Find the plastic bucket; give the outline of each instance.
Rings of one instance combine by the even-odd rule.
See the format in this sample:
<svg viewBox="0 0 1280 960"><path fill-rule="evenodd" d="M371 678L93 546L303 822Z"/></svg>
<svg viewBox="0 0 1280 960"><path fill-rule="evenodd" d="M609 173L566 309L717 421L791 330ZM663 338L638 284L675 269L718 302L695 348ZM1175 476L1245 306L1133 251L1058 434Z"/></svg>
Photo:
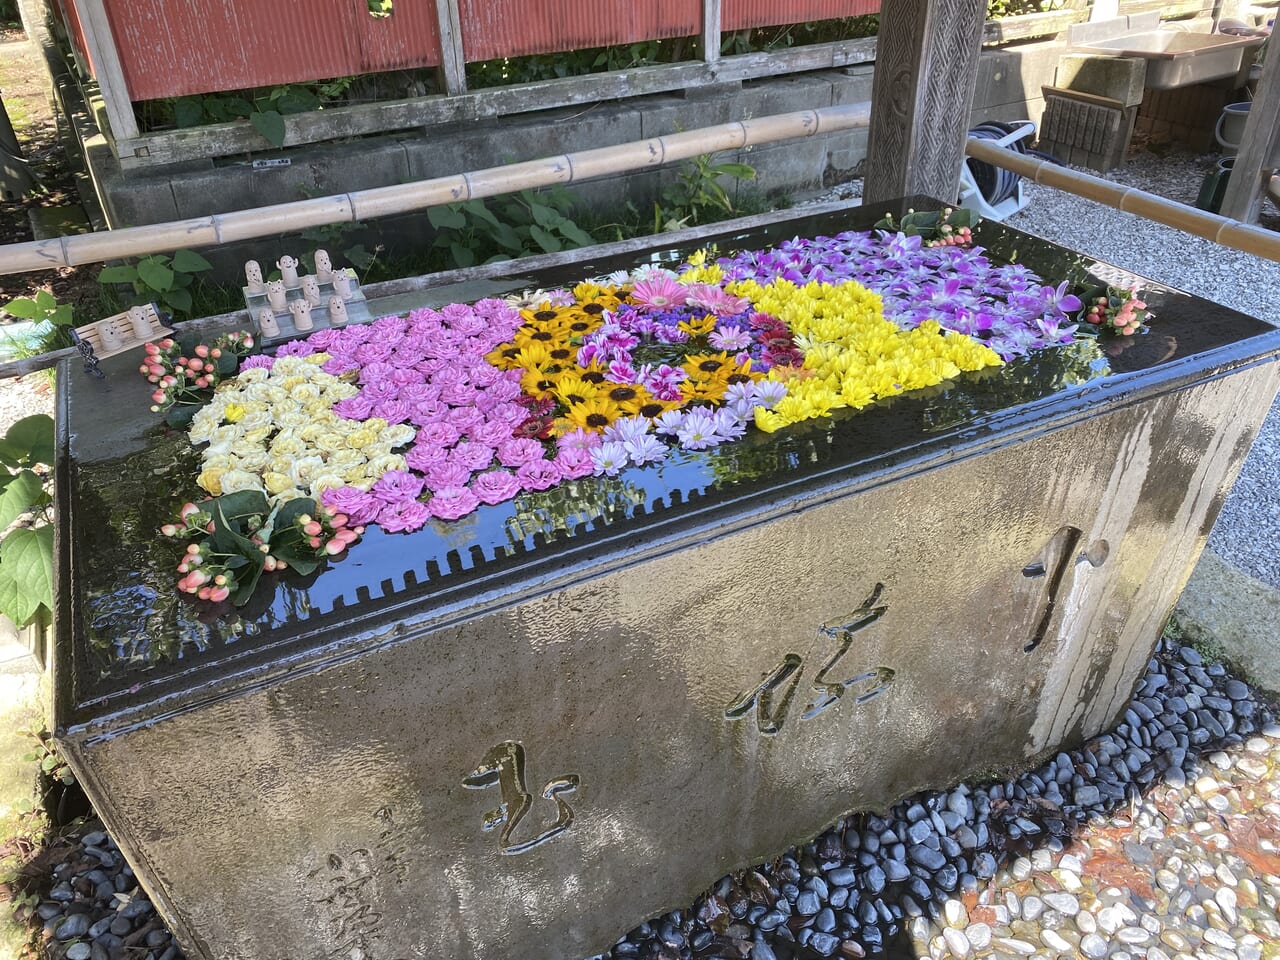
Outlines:
<svg viewBox="0 0 1280 960"><path fill-rule="evenodd" d="M1241 142L1250 107L1250 102L1227 104L1223 109L1216 126L1215 137L1223 149L1223 153L1232 155L1236 153Z"/></svg>
<svg viewBox="0 0 1280 960"><path fill-rule="evenodd" d="M1196 202L1196 207L1215 213L1219 213L1234 163L1234 157L1225 157L1218 160L1214 169L1206 174L1201 186Z"/></svg>

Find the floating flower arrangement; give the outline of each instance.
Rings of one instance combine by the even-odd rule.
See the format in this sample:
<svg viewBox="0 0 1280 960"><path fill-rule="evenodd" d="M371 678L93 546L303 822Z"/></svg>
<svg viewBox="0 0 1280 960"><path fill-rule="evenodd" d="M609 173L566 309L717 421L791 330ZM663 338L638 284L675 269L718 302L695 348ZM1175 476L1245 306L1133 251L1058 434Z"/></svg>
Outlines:
<svg viewBox="0 0 1280 960"><path fill-rule="evenodd" d="M212 602L245 603L264 572L291 568L304 574L349 548L371 523L388 533L416 531L430 521L456 521L481 508L588 476L615 476L625 469L660 464L676 450L701 451L735 441L751 430L770 432L928 387L1100 331L1132 335L1147 317L1135 291L1075 291L1047 284L1022 265L993 265L974 244L964 211L947 211L866 232L792 241L719 259L701 251L675 272L645 267L525 298L478 300L322 331L279 347L274 356L254 355L251 334L230 334L213 345L150 344L141 371L155 386L153 400L201 451L198 485L209 497L184 505L163 534L192 540L179 564L179 590Z"/></svg>

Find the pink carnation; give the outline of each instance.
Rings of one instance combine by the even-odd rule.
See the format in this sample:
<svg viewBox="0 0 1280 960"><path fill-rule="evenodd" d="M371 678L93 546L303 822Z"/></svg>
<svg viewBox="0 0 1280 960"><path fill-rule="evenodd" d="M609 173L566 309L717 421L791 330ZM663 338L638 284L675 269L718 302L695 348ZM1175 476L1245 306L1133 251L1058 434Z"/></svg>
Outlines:
<svg viewBox="0 0 1280 960"><path fill-rule="evenodd" d="M374 404L371 398L361 395L356 395L339 401L333 405L332 409L335 414L345 419L359 421L367 420L371 416Z"/></svg>
<svg viewBox="0 0 1280 960"><path fill-rule="evenodd" d="M414 409L410 404L400 399L388 399L378 402L373 408L373 416L383 419L389 424L401 424L408 420L412 414Z"/></svg>
<svg viewBox="0 0 1280 960"><path fill-rule="evenodd" d="M591 475L594 471L594 463L589 451L570 447L560 450L556 457L554 462L564 479L578 479Z"/></svg>
<svg viewBox="0 0 1280 960"><path fill-rule="evenodd" d="M388 533L402 532L410 532L420 529L430 518L432 514L427 505L415 500L399 501L384 504L378 513L376 522Z"/></svg>
<svg viewBox="0 0 1280 960"><path fill-rule="evenodd" d="M487 468L492 461L494 453L493 448L481 443L470 441L462 441L456 445L449 457L450 462L458 464L473 472Z"/></svg>
<svg viewBox="0 0 1280 960"><path fill-rule="evenodd" d="M480 503L478 497L470 490L462 486L442 488L435 493L427 504L432 515L443 520L455 520L477 509Z"/></svg>
<svg viewBox="0 0 1280 960"><path fill-rule="evenodd" d="M516 474L524 490L544 490L553 486L562 479L561 473L553 461L540 460L533 462L527 463L519 467Z"/></svg>
<svg viewBox="0 0 1280 960"><path fill-rule="evenodd" d="M539 441L527 438L512 438L499 445L497 449L497 455L499 460L504 466L517 467L544 459L544 447Z"/></svg>
<svg viewBox="0 0 1280 960"><path fill-rule="evenodd" d="M423 478L407 471L392 470L383 474L373 485L372 493L381 500L389 503L414 500L421 494L424 486Z"/></svg>
<svg viewBox="0 0 1280 960"><path fill-rule="evenodd" d="M447 462L448 456L448 450L444 447L418 442L405 455L406 463L410 468L424 473L432 467Z"/></svg>
<svg viewBox="0 0 1280 960"><path fill-rule="evenodd" d="M346 514L349 518L352 526L370 523L374 521L384 503L372 494L352 487L342 487L323 490L320 500L328 507L339 513Z"/></svg>
<svg viewBox="0 0 1280 960"><path fill-rule="evenodd" d="M477 475L472 481L471 489L482 503L493 505L511 499L517 495L522 488L519 480L507 470L497 469Z"/></svg>
<svg viewBox="0 0 1280 960"><path fill-rule="evenodd" d="M420 426L416 438L418 442L443 447L450 447L460 439L461 434L457 427L446 421L441 421L430 422Z"/></svg>
<svg viewBox="0 0 1280 960"><path fill-rule="evenodd" d="M427 486L433 491L449 488L465 486L471 479L472 471L455 463L449 461L433 465L424 471Z"/></svg>
<svg viewBox="0 0 1280 960"><path fill-rule="evenodd" d="M472 428L468 434L472 440L493 447L498 447L503 442L512 438L512 428L508 423L500 419L486 421Z"/></svg>

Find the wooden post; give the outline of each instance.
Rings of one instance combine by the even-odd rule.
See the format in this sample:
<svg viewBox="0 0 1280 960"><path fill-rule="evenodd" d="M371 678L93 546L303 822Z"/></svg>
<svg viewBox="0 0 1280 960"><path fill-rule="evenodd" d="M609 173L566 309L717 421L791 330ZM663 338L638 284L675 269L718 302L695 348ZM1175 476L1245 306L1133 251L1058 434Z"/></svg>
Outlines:
<svg viewBox="0 0 1280 960"><path fill-rule="evenodd" d="M1263 189L1271 174L1280 164L1280 37L1273 36L1269 43L1261 77L1251 106L1221 207L1223 216L1249 223L1256 222L1260 213Z"/></svg>
<svg viewBox="0 0 1280 960"><path fill-rule="evenodd" d="M440 75L443 81L444 92L449 96L455 96L466 92L465 57L459 5L458 0L435 0L441 53Z"/></svg>
<svg viewBox="0 0 1280 960"><path fill-rule="evenodd" d="M871 121L863 203L873 203L900 196L926 194L948 202L956 199L965 140L971 114L986 6L983 0L897 0L882 5L873 88Z"/></svg>
<svg viewBox="0 0 1280 960"><path fill-rule="evenodd" d="M709 64L715 63L720 57L721 35L721 0L703 0L703 10L701 40L704 61Z"/></svg>
<svg viewBox="0 0 1280 960"><path fill-rule="evenodd" d="M86 42L111 129L112 138L116 141L138 138L139 130L133 111L131 99L123 74L120 57L106 12L104 0L75 0L80 15Z"/></svg>

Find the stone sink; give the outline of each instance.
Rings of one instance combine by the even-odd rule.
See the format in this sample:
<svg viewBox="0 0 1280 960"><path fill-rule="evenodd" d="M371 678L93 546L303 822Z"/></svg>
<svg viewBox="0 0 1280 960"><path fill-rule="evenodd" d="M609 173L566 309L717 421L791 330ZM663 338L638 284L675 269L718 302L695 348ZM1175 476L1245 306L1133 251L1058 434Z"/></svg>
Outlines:
<svg viewBox="0 0 1280 960"><path fill-rule="evenodd" d="M1176 30L1156 29L1150 31L1074 44L1077 50L1097 55L1141 58L1146 61L1145 87L1152 89L1170 89L1233 76L1239 71L1245 50L1259 45L1262 39L1254 37L1234 37L1217 34L1197 33Z"/></svg>

